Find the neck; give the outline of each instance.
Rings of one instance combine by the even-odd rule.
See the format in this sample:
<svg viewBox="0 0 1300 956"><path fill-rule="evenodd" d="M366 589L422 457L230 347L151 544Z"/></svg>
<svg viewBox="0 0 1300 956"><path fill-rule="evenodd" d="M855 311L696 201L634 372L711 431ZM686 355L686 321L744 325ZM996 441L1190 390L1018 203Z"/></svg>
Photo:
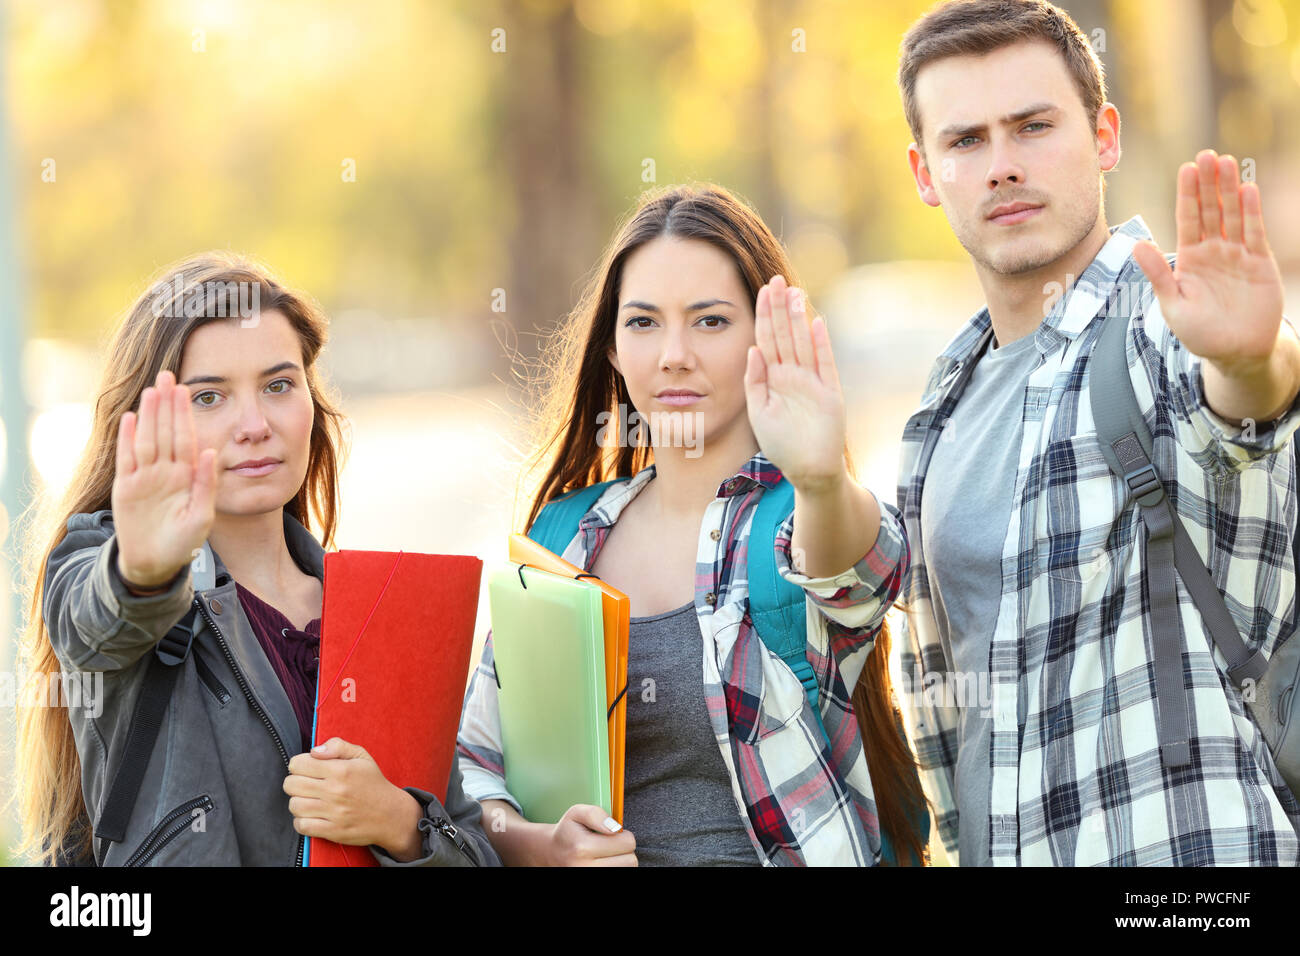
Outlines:
<svg viewBox="0 0 1300 956"><path fill-rule="evenodd" d="M1053 290L1060 289L1057 299L1064 295L1098 254L1109 238L1109 231L1103 215L1099 216L1096 224L1084 239L1057 260L1032 271L1011 275L997 273L982 264L975 264L985 296L998 346L1002 347L1033 333L1039 326L1049 310L1044 308L1045 302Z"/></svg>
<svg viewBox="0 0 1300 956"><path fill-rule="evenodd" d="M289 550L284 532L282 511L278 509L264 514L242 515L217 514L208 541L236 582L262 595L281 594L288 590L295 577L302 575Z"/></svg>
<svg viewBox="0 0 1300 956"><path fill-rule="evenodd" d="M721 483L736 473L739 467L760 450L746 418L724 435L711 436L708 442L701 441L694 449L675 447L656 447L654 456L655 476L645 491L653 493L650 500L653 510L664 520L699 518L709 502L713 500Z"/></svg>

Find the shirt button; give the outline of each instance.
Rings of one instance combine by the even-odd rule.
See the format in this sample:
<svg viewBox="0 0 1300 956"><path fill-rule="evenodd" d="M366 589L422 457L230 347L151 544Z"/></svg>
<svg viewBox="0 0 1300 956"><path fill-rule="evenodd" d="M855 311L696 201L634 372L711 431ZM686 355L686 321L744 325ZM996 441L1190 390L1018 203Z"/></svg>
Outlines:
<svg viewBox="0 0 1300 956"><path fill-rule="evenodd" d="M222 605L220 601L214 598L210 602L210 607L213 613L219 615L222 613Z"/></svg>
<svg viewBox="0 0 1300 956"><path fill-rule="evenodd" d="M721 533L720 529L715 529L710 532L710 536L713 541L718 541L721 537Z"/></svg>
<svg viewBox="0 0 1300 956"><path fill-rule="evenodd" d="M713 606L716 604L716 594L711 592L706 595L705 600L708 605Z"/></svg>

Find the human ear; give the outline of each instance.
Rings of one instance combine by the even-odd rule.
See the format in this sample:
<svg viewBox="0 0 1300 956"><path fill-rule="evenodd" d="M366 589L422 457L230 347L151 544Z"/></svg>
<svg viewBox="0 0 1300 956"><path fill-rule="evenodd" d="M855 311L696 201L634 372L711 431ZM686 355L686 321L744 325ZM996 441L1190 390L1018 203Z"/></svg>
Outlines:
<svg viewBox="0 0 1300 956"><path fill-rule="evenodd" d="M1104 171L1109 171L1116 167L1121 156L1120 139L1120 118L1118 110L1112 103L1102 103L1097 115L1095 126L1095 137L1097 142L1100 168Z"/></svg>
<svg viewBox="0 0 1300 956"><path fill-rule="evenodd" d="M928 166L924 157L916 142L912 142L908 148L908 160L921 200L931 207L939 207L941 203Z"/></svg>

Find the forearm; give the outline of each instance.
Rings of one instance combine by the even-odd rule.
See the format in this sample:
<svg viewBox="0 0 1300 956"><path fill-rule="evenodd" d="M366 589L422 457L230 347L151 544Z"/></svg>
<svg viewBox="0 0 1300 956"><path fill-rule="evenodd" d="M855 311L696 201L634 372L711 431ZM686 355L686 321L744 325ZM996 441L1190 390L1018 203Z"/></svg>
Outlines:
<svg viewBox="0 0 1300 956"><path fill-rule="evenodd" d="M55 650L65 668L76 670L118 670L131 665L155 646L160 638L185 615L193 594L188 574L181 574L165 591L145 596L133 595L121 580L115 568L116 547L113 538L78 550L75 545L83 539L94 540L90 534L80 533L50 556L43 598L43 614Z"/></svg>
<svg viewBox="0 0 1300 956"><path fill-rule="evenodd" d="M1206 360L1202 364L1202 376L1207 404L1215 414L1239 426L1248 419L1259 423L1272 421L1282 416L1294 401L1300 389L1300 340L1289 322L1283 321L1279 329L1277 342L1271 353L1264 359L1231 363L1218 363Z"/></svg>
<svg viewBox="0 0 1300 956"><path fill-rule="evenodd" d="M872 493L859 485L844 470L839 478L825 485L803 488L795 487L794 523L791 551L793 569L810 577L830 577L850 568L874 547L879 533L881 519L879 505Z"/></svg>
<svg viewBox="0 0 1300 956"><path fill-rule="evenodd" d="M508 866L543 866L547 864L543 850L551 825L534 823L526 820L507 802L495 799L481 800L483 815L483 830L503 863Z"/></svg>

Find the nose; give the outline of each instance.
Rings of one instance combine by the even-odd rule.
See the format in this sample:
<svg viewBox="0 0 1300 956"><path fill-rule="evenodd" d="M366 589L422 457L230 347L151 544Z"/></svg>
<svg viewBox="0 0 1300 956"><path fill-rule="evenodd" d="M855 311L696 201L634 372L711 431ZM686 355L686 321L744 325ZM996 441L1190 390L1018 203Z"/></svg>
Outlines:
<svg viewBox="0 0 1300 956"><path fill-rule="evenodd" d="M237 443L255 443L269 439L271 435L271 428L259 400L255 397L242 400L237 421L237 427L235 439Z"/></svg>
<svg viewBox="0 0 1300 956"><path fill-rule="evenodd" d="M661 369L666 372L679 371L689 371L694 366L694 355L691 347L687 329L684 323L673 323L669 322L665 330L660 360Z"/></svg>
<svg viewBox="0 0 1300 956"><path fill-rule="evenodd" d="M1020 164L1018 152L1009 137L997 136L992 138L990 161L987 177L989 189L995 189L1004 184L1024 185L1026 180L1025 171Z"/></svg>

